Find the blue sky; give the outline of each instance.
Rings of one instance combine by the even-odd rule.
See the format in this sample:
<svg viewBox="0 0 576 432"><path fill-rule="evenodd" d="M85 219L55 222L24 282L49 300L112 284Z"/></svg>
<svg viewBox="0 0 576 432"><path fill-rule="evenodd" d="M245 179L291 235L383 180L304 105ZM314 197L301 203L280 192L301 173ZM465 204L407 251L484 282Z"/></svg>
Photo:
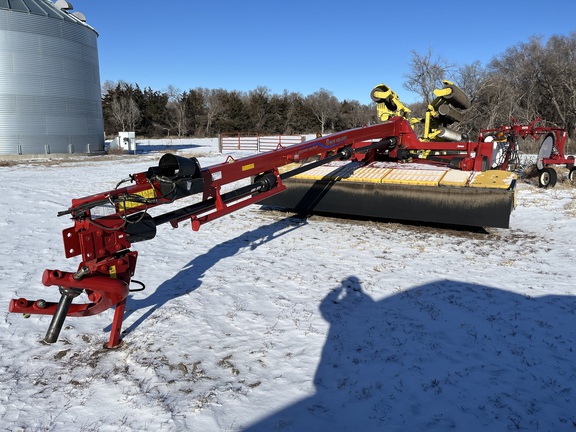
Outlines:
<svg viewBox="0 0 576 432"><path fill-rule="evenodd" d="M133 0L71 0L75 10L85 14L88 23L98 31L101 80L124 81L164 91L170 84L182 90L200 87L248 91L260 86L268 87L273 94L288 90L308 95L322 88L329 90L340 100L349 99L370 103L369 92L378 83L386 83L409 103L415 96L402 88L413 50L423 55L430 49L450 62L461 65L479 61L484 65L507 49L534 36L569 35L576 30L576 0L543 1L539 0L486 0L470 2L465 0L445 0L440 2L368 0L345 1L283 0L206 1L190 0L155 1Z"/></svg>

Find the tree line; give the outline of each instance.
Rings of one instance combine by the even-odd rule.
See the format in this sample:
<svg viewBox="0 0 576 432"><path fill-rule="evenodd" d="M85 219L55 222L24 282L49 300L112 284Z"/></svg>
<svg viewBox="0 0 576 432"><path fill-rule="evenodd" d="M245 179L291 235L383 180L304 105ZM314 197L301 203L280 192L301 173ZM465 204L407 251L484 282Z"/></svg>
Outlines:
<svg viewBox="0 0 576 432"><path fill-rule="evenodd" d="M308 96L295 92L285 91L281 94L274 94L265 86L246 92L233 90L198 88L183 91L172 86L163 92L147 88L142 89L136 84L106 81L103 86L103 106L105 133L110 136L122 130L130 130L148 138L168 136L187 137L209 137L224 133L282 134L329 133L377 122L375 104L366 105L354 100L339 101L330 90L322 89ZM409 105L414 115L421 116L432 99L434 88L442 88L442 80L447 79L459 86L470 98L472 105L465 113L459 129L474 138L481 128L491 128L510 123L512 117L520 123L528 123L540 116L547 124L565 128L572 136L576 127L576 32L568 36L554 35L546 41L536 36L497 55L485 66L478 62L461 65L450 62L430 49L424 53L412 52L409 72L404 75L404 88L418 95L420 101Z"/></svg>
<svg viewBox="0 0 576 432"><path fill-rule="evenodd" d="M142 89L136 84L106 81L103 86L103 106L105 133L109 136L114 135L119 131L136 131L139 135L151 138L167 136L186 137L212 137L222 133L280 134L327 133L332 131L349 129L375 122L377 118L375 109L371 106L361 104L357 101L339 101L329 90L321 89L307 97L299 93L286 91L282 94L272 94L268 88L261 86L248 92L232 91L221 89L196 88L184 91L171 86L165 91L159 91L148 88Z"/></svg>

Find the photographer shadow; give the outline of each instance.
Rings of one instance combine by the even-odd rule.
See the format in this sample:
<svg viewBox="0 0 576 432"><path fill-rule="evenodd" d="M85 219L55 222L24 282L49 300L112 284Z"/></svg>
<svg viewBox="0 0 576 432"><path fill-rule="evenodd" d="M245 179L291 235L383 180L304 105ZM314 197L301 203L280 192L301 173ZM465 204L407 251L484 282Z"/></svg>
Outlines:
<svg viewBox="0 0 576 432"><path fill-rule="evenodd" d="M491 287L448 280L443 280L416 287L377 301L364 292L358 278L350 276L324 298L319 307L322 316L331 324L314 379L315 393L246 427L243 432L296 431L332 432L343 431L435 431L458 430L472 431L529 429L572 430L576 424L576 346L576 298L572 296L529 297Z"/></svg>

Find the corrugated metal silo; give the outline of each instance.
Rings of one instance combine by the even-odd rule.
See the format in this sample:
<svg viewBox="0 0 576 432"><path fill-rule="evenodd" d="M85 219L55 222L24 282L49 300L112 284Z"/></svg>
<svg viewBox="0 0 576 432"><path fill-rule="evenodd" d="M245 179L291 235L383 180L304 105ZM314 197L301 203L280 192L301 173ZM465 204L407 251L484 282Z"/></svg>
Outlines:
<svg viewBox="0 0 576 432"><path fill-rule="evenodd" d="M0 0L0 154L90 153L103 151L104 145L100 81L96 31L84 22L84 16L77 12L73 14L67 11L72 6L63 0L53 3L48 0Z"/></svg>

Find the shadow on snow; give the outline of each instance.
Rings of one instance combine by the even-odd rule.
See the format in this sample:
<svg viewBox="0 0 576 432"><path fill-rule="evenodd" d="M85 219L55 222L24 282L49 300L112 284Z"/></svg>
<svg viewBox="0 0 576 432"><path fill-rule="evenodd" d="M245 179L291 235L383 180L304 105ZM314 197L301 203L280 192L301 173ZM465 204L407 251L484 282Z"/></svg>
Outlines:
<svg viewBox="0 0 576 432"><path fill-rule="evenodd" d="M444 280L416 287L377 301L364 291L357 277L349 276L326 296L319 306L321 314L331 325L314 378L315 393L245 428L243 432L272 431L444 431L449 429L470 431L499 430L532 430L575 431L576 422L576 298L572 296L530 297L487 286ZM248 247L253 248L286 234L307 222L303 218L287 217L217 245L204 254L193 259L187 267L145 299L130 299L126 318L136 309L149 309L125 330L133 331L156 310L174 298L190 293L200 286L203 274L222 259L231 256Z"/></svg>
<svg viewBox="0 0 576 432"><path fill-rule="evenodd" d="M576 430L576 298L567 296L528 297L489 287L447 280L416 287L377 302L364 292L357 278L351 275L325 297L320 306L321 315L331 324L314 379L316 394L293 404L246 428L243 432L272 431L366 431L525 430Z"/></svg>
<svg viewBox="0 0 576 432"><path fill-rule="evenodd" d="M199 148L204 146L197 144L173 144L168 143L164 144L153 144L141 145L137 146L137 154L145 154L158 152L175 151L180 151L194 149Z"/></svg>
<svg viewBox="0 0 576 432"><path fill-rule="evenodd" d="M233 256L246 247L254 249L261 245L280 237L294 230L307 223L306 218L295 216L290 216L247 232L237 237L216 245L204 254L198 256L188 263L185 268L172 278L163 283L149 296L143 299L129 298L124 319L125 320L136 310L150 308L146 312L124 330L123 334L129 333L135 329L158 309L171 300L194 291L202 284L201 279L206 271L213 267L222 259ZM105 329L110 332L110 326Z"/></svg>

